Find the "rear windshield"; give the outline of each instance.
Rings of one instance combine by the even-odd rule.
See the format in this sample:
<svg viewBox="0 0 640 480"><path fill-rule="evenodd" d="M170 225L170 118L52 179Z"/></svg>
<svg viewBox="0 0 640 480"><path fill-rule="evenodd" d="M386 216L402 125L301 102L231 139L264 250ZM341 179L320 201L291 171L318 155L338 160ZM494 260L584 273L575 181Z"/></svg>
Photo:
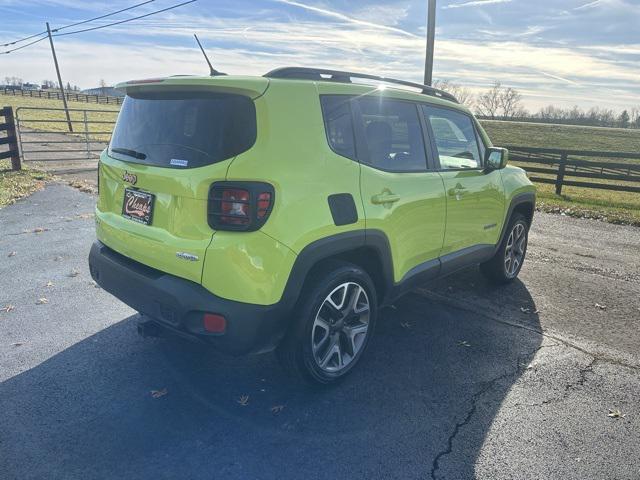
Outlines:
<svg viewBox="0 0 640 480"><path fill-rule="evenodd" d="M109 155L122 161L172 168L193 168L212 164L230 158L251 148L256 138L256 117L254 104L250 98L238 95L201 92L164 92L160 93L139 93L128 95L124 100L109 147Z"/></svg>

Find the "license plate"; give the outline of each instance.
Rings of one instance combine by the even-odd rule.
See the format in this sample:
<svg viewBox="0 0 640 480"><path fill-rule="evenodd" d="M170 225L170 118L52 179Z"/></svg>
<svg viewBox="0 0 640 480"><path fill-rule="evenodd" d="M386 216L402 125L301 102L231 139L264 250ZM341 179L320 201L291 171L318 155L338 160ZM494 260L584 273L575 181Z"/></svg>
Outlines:
<svg viewBox="0 0 640 480"><path fill-rule="evenodd" d="M147 225L151 224L153 211L154 200L155 196L152 194L131 189L125 189L122 214L125 218Z"/></svg>

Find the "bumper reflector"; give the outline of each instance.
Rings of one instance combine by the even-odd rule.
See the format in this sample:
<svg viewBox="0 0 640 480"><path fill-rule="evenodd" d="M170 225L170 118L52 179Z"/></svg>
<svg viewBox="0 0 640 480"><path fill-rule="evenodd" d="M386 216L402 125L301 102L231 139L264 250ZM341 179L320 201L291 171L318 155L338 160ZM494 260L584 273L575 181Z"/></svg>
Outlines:
<svg viewBox="0 0 640 480"><path fill-rule="evenodd" d="M224 333L226 329L226 320L224 316L217 314L209 313L205 313L203 317L203 325L205 330L212 333Z"/></svg>

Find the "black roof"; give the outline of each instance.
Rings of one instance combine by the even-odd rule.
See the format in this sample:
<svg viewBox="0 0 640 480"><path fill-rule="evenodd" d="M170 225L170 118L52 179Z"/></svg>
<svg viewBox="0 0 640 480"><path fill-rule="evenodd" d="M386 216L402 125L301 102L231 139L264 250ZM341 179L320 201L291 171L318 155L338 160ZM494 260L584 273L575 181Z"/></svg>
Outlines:
<svg viewBox="0 0 640 480"><path fill-rule="evenodd" d="M330 81L342 83L352 83L351 79L356 78L374 80L380 82L400 85L420 89L423 94L445 99L457 103L459 103L455 97L449 93L432 87L427 85L401 80L385 77L361 73L324 69L301 67L284 67L270 71L263 76L269 78L292 79L298 79L320 81Z"/></svg>

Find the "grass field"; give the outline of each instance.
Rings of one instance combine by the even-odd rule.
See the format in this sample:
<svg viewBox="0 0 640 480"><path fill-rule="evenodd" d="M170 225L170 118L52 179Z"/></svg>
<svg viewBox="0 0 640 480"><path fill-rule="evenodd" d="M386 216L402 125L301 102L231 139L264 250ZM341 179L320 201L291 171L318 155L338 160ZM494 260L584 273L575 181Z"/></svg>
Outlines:
<svg viewBox="0 0 640 480"><path fill-rule="evenodd" d="M506 145L532 147L598 151L635 152L640 152L640 129L624 129L562 125L540 124L524 122L513 122L484 120L480 122L495 145L500 146Z"/></svg>
<svg viewBox="0 0 640 480"><path fill-rule="evenodd" d="M69 132L64 111L35 111L21 108L17 113L20 118L20 124L28 128L58 132ZM115 121L119 106L80 102L68 102L73 127L75 132L84 132L84 113L72 110L94 110L87 113L87 121L102 121L111 122ZM0 94L0 106L13 106L15 115L19 107L58 109L63 109L62 100L44 99ZM110 134L99 134L94 132L110 131L114 128L112 124L89 123L88 130L94 140L108 141ZM33 122L36 118L40 120L50 120L47 122Z"/></svg>

